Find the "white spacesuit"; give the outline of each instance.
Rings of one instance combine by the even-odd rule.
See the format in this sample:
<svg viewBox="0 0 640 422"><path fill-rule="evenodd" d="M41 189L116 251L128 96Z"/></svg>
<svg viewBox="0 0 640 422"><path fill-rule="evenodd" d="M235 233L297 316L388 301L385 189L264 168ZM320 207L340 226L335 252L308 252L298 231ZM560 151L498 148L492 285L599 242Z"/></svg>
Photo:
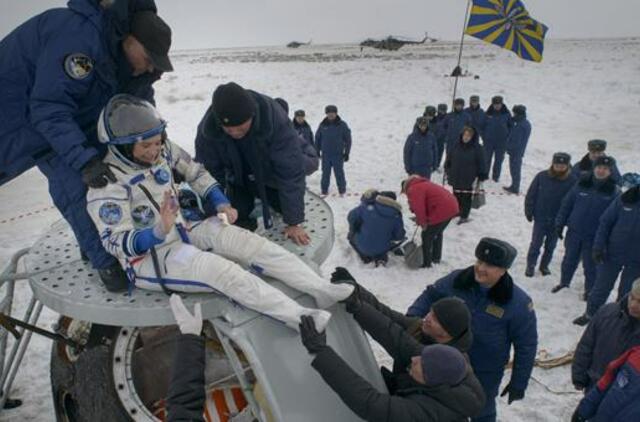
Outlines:
<svg viewBox="0 0 640 422"><path fill-rule="evenodd" d="M354 288L346 285L334 285L323 279L293 254L276 244L249 231L227 224L215 216L196 222L188 221L179 211L174 225L166 234L159 231L160 209L165 193L170 190L178 197L176 178L181 178L202 198L211 202L214 208L228 205L228 201L211 175L182 149L166 139L164 129L166 124L149 103L127 95L119 95L112 98L101 114L98 130L100 140L108 144L108 152L104 160L117 180L100 189L90 189L88 193L88 210L97 227L107 251L117 257L130 278L138 288L154 290L168 289L185 292L214 292L219 293L244 306L279 320L296 330L302 314L313 316L320 330L326 327L331 314L323 309L349 296ZM148 139L161 133L165 142L161 154L152 166L137 162L127 153L134 143ZM305 308L252 273L253 272L275 278L298 290L314 297L319 309ZM245 270L234 261L251 268L252 272ZM119 125L124 127L119 134Z"/></svg>

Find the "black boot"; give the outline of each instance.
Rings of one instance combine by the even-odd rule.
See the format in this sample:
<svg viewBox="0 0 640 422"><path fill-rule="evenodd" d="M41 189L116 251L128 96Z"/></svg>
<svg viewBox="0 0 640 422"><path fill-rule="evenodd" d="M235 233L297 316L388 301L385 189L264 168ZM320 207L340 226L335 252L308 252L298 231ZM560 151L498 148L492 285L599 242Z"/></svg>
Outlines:
<svg viewBox="0 0 640 422"><path fill-rule="evenodd" d="M129 281L127 275L118 263L117 263L105 269L98 269L99 275L107 290L114 293L118 292L127 291Z"/></svg>
<svg viewBox="0 0 640 422"><path fill-rule="evenodd" d="M525 276L528 277L533 277L534 275L534 268L532 267L528 267L525 272Z"/></svg>
<svg viewBox="0 0 640 422"><path fill-rule="evenodd" d="M573 321L573 324L580 326L584 326L588 324L590 321L591 317L587 314L586 313L581 316L577 318Z"/></svg>
<svg viewBox="0 0 640 422"><path fill-rule="evenodd" d="M556 293L563 289L568 287L568 286L561 284L559 284L554 287L553 287L551 291L552 293Z"/></svg>
<svg viewBox="0 0 640 422"><path fill-rule="evenodd" d="M548 267L540 267L539 269L542 275L545 276L551 275L551 273Z"/></svg>

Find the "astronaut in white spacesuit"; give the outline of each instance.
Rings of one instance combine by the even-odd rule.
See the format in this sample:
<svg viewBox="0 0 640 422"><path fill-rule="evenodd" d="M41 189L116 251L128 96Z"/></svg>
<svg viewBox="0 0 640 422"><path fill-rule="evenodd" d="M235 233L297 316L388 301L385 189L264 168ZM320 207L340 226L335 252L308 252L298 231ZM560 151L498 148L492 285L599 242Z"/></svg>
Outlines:
<svg viewBox="0 0 640 422"><path fill-rule="evenodd" d="M274 318L297 330L301 315L311 315L321 331L326 326L331 315L324 309L349 296L353 286L331 284L318 275L297 257L280 246L249 231L227 224L222 216L234 223L237 214L211 175L182 149L167 139L165 122L150 103L129 95L115 95L100 114L98 133L100 141L108 145L108 153L103 161L110 169L113 182L100 189L88 189L88 210L97 227L106 250L117 257L134 285L144 289L189 292L217 292L246 307ZM196 221L181 208L177 199L179 181L186 182L203 201L207 214L213 216ZM251 272L276 278L290 286L313 297L320 309L305 308ZM251 268L252 272L245 270L234 261Z"/></svg>

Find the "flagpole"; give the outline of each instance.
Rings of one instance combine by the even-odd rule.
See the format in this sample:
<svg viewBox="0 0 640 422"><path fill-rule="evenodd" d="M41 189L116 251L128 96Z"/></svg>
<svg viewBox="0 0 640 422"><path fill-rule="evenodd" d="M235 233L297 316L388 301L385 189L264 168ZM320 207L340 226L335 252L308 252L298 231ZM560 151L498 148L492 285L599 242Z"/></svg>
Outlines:
<svg viewBox="0 0 640 422"><path fill-rule="evenodd" d="M453 103L455 100L457 91L458 79L462 72L460 67L463 49L465 32L471 3L472 0L468 0L463 25L460 44L459 49L458 61L456 66L453 72L453 76L455 76L455 80L454 85L452 103L452 109L454 108Z"/></svg>

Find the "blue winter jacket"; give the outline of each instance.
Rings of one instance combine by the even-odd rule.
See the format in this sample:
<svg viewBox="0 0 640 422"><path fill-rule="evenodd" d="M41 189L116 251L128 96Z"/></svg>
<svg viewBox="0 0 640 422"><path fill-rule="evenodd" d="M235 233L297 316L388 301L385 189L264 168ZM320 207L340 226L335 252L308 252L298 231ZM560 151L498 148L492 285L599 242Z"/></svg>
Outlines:
<svg viewBox="0 0 640 422"><path fill-rule="evenodd" d="M476 129L481 137L483 138L486 124L486 112L480 107L474 108L468 107L464 110L471 116L471 122L472 126Z"/></svg>
<svg viewBox="0 0 640 422"><path fill-rule="evenodd" d="M404 163L405 171L409 174L418 174L422 175L429 174L437 168L436 157L437 159L437 140L430 128L423 134L419 128L415 127L412 133L406 140L404 148Z"/></svg>
<svg viewBox="0 0 640 422"><path fill-rule="evenodd" d="M338 116L333 122L329 121L326 117L319 125L315 138L316 148L320 153L322 159L340 159L346 155L349 155L352 142L351 131L347 123Z"/></svg>
<svg viewBox="0 0 640 422"><path fill-rule="evenodd" d="M463 300L469 308L472 318L471 324L474 340L469 353L472 366L475 372L502 372L509 359L512 344L515 352L514 366L511 379L511 387L525 391L532 371L538 342L536 317L530 297L514 283L510 275L506 273L496 285L488 290L483 289L475 280L473 266L463 270L456 270L429 286L408 309L407 316L425 317L434 303L441 298L454 296Z"/></svg>
<svg viewBox="0 0 640 422"><path fill-rule="evenodd" d="M556 221L556 228L561 229L567 226L569 231L571 231L580 239L592 241L595 237L601 215L614 200L619 193L619 189L610 177L602 181L596 181L593 175L587 175L580 179L576 185L569 191L563 200Z"/></svg>
<svg viewBox="0 0 640 422"><path fill-rule="evenodd" d="M196 160L202 163L218 182L225 186L244 186L250 182L255 182L263 207L263 218L268 227L272 222L266 194L266 186L278 191L284 222L290 225L301 224L304 220L305 168L300 138L282 107L274 99L253 91L249 91L257 106L250 131L242 140L235 140L226 134L215 116L211 105L205 114L198 127L195 143Z"/></svg>
<svg viewBox="0 0 640 422"><path fill-rule="evenodd" d="M525 199L525 216L533 218L535 220L544 224L554 224L563 199L566 195L576 183L576 178L570 170L563 174L556 174L551 167L549 170L541 171L536 175L528 189Z"/></svg>
<svg viewBox="0 0 640 422"><path fill-rule="evenodd" d="M588 153L581 160L574 165L572 170L578 178L592 173L593 169L593 163L590 158ZM617 162L614 161L614 163L611 169L611 176L616 184L621 185L622 183L622 177L619 170L617 166Z"/></svg>
<svg viewBox="0 0 640 422"><path fill-rule="evenodd" d="M391 200L380 196L374 197L363 197L360 205L350 211L348 215L349 232L358 251L362 256L373 257L381 255L387 252L405 238L405 232L402 214L398 204Z"/></svg>
<svg viewBox="0 0 640 422"><path fill-rule="evenodd" d="M446 139L446 132L445 121L447 117L447 114L437 114L434 119L435 127L434 134L437 140L443 144L445 143Z"/></svg>
<svg viewBox="0 0 640 422"><path fill-rule="evenodd" d="M525 118L517 118L513 117L511 124L511 129L508 136L506 150L509 155L514 156L524 156L531 132L531 123Z"/></svg>
<svg viewBox="0 0 640 422"><path fill-rule="evenodd" d="M297 123L294 118L293 122L293 126L301 137L308 143L315 148L313 131L310 126L306 121L301 125Z"/></svg>
<svg viewBox="0 0 640 422"><path fill-rule="evenodd" d="M505 104L503 105L499 113L490 105L486 112L486 122L483 137L483 141L486 146L489 145L495 148L506 148L506 145L509 134L511 123L511 114Z"/></svg>
<svg viewBox="0 0 640 422"><path fill-rule="evenodd" d="M465 126L471 126L472 122L471 117L466 111L462 110L461 112L453 111L447 114L443 122L446 140L446 150L448 151L455 143L459 138L462 131Z"/></svg>
<svg viewBox="0 0 640 422"><path fill-rule="evenodd" d="M617 198L606 210L600 218L593 249L604 253L607 258L626 265L631 264L640 265L640 187L634 187Z"/></svg>
<svg viewBox="0 0 640 422"><path fill-rule="evenodd" d="M33 17L21 25L0 41L0 92L2 96L0 103L0 185L35 165L36 161L53 153L60 155L68 165L79 171L91 159L97 156L101 147L98 142L95 129L100 111L115 93L128 93L153 101L152 83L160 77L159 73L133 78L130 66L121 48L121 41L129 31L129 15L138 10L156 10L153 0L118 0L106 9L99 6L97 0L69 0L67 8L51 9Z"/></svg>

